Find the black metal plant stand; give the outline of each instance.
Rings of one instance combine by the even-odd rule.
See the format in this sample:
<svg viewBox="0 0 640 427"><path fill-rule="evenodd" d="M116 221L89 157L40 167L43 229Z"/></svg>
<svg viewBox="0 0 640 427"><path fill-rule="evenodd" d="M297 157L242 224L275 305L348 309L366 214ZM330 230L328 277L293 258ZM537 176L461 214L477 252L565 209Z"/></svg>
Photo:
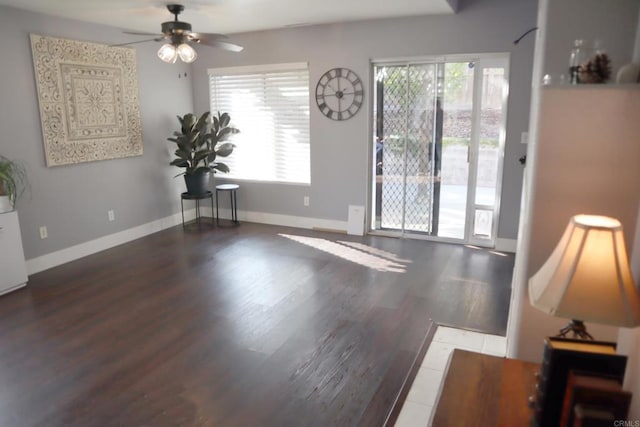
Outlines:
<svg viewBox="0 0 640 427"><path fill-rule="evenodd" d="M200 224L201 219L200 206L200 201L208 198L210 199L212 215L212 224L215 224L213 218L213 194L210 190L206 192L201 194L192 194L185 192L181 194L181 205L182 221L183 227L185 227L184 212L184 200L195 200L196 218L196 223Z"/></svg>

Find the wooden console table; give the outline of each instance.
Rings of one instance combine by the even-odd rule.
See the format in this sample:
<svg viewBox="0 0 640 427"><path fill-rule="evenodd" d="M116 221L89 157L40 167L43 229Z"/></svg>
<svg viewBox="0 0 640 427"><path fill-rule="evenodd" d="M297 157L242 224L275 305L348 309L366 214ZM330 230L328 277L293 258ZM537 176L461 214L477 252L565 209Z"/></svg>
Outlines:
<svg viewBox="0 0 640 427"><path fill-rule="evenodd" d="M508 359L455 349L450 358L433 419L432 427L453 426L529 426L533 410L528 407L528 397L533 394L536 382L535 373L539 371L539 364L531 363L513 359Z"/></svg>

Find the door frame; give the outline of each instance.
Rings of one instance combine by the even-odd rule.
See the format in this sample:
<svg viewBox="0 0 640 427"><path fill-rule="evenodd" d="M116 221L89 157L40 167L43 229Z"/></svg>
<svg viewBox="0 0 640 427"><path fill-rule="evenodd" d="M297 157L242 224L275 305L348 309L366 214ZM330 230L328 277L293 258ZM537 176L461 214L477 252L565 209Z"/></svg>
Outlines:
<svg viewBox="0 0 640 427"><path fill-rule="evenodd" d="M480 114L482 97L481 72L475 72L474 77L474 103L479 102L480 108L474 108L472 120L472 142L470 155L473 160L470 164L469 188L467 194L467 208L465 226L465 242L472 245L494 248L497 238L497 231L499 224L499 219L503 181L504 155L506 143L507 110L509 90L510 59L508 55L503 56L494 56L483 58L479 61L480 67L478 71L482 71L486 68L493 68L502 67L505 71L505 78L501 112L502 112L498 141L498 161L496 179L495 200L493 206L476 204L475 200L477 185L477 176L479 161L480 138L478 134L480 129ZM476 209L485 209L493 211L492 232L490 239L473 238L474 215Z"/></svg>
<svg viewBox="0 0 640 427"><path fill-rule="evenodd" d="M495 53L461 54L371 59L369 66L369 91L371 95L368 104L368 132L367 155L368 162L365 217L367 234L401 238L405 238L471 245L494 248L496 244L503 182L504 156L506 147L506 131L508 116L507 111L510 83L510 66L511 60L509 52L497 52ZM465 231L462 239L424 235L402 230L395 231L374 229L375 213L375 194L374 175L376 164L375 151L371 147L375 137L374 99L377 77L375 73L375 66L384 65L411 65L445 63L448 62L467 62L482 63L482 69L498 64L505 67L505 89L502 102L502 121L498 140L499 154L496 183L496 196L493 211L492 235L490 239L472 239L472 230L475 208L484 206L475 204L475 198L477 175L477 159L479 147L480 108L474 108L472 114L472 129L470 151L470 161L465 218ZM482 85L478 84L481 80L482 75L478 72L474 72L474 107L482 95Z"/></svg>

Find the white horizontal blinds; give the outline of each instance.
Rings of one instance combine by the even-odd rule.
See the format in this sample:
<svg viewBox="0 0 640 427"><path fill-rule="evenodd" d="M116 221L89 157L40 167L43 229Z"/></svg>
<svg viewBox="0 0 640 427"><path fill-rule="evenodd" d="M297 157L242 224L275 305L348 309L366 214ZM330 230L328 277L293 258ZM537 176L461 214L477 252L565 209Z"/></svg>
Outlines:
<svg viewBox="0 0 640 427"><path fill-rule="evenodd" d="M222 160L230 167L230 177L264 181L310 183L309 100L309 86L308 69L305 63L295 67L286 67L282 70L273 69L273 65L258 72L253 66L251 70L225 69L210 70L210 97L212 114L218 111L230 113L233 125L242 131L234 136L235 150L229 157Z"/></svg>

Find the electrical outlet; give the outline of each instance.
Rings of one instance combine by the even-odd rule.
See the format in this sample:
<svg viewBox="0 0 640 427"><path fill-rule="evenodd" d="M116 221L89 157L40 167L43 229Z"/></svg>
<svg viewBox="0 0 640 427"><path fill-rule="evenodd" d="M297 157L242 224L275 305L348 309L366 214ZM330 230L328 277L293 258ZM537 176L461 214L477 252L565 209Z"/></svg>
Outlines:
<svg viewBox="0 0 640 427"><path fill-rule="evenodd" d="M41 239L45 239L48 237L48 233L47 228L46 226L41 226L39 230L40 236Z"/></svg>
<svg viewBox="0 0 640 427"><path fill-rule="evenodd" d="M305 206L309 206L310 202L310 200L309 196L305 196L303 200L304 207Z"/></svg>
<svg viewBox="0 0 640 427"><path fill-rule="evenodd" d="M114 210L109 210L108 213L108 220L110 221L114 221L115 219L115 217Z"/></svg>

